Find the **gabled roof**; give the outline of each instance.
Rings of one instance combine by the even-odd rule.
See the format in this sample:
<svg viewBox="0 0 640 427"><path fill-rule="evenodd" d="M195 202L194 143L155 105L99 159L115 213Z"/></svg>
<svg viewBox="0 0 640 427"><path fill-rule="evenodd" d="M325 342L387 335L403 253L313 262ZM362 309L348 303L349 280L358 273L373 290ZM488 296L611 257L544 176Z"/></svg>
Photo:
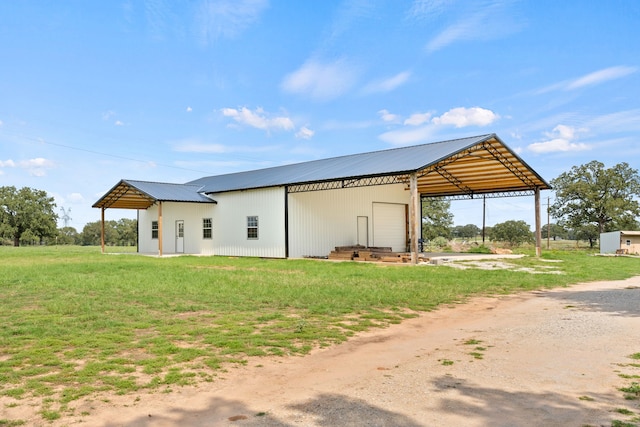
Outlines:
<svg viewBox="0 0 640 427"><path fill-rule="evenodd" d="M202 192L207 194L275 186L301 186L312 183L333 183L343 181L341 185L326 188L344 187L344 182L348 182L355 186L362 185L363 179L387 176L396 177L395 181L384 182L408 182L409 173L419 172L419 192L426 195L447 196L462 194L476 194L539 189L551 189L548 184L493 133L479 136L331 158L251 171L205 177L187 183L202 186Z"/></svg>
<svg viewBox="0 0 640 427"><path fill-rule="evenodd" d="M162 183L131 180L122 180L93 205L93 207L104 208L147 209L158 201L192 202L205 203L216 203L198 191L202 188L196 185Z"/></svg>
<svg viewBox="0 0 640 427"><path fill-rule="evenodd" d="M535 189L551 189L550 185L544 180L494 134L478 136L312 161L244 172L205 177L183 184L154 183L141 181L123 180L97 202L93 207L145 209L157 201L212 202L206 195L224 192L279 186L288 186L290 192L397 183L407 184L411 173L417 173L419 193L428 196L461 196L472 197L478 194L530 192Z"/></svg>

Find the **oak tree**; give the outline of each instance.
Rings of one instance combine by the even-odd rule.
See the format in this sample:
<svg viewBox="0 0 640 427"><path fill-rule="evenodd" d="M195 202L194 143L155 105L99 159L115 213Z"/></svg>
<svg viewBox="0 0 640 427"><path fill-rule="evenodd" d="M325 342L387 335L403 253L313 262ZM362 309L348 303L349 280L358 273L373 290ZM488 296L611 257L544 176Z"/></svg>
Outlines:
<svg viewBox="0 0 640 427"><path fill-rule="evenodd" d="M624 162L609 168L605 168L604 164L598 161L593 161L580 166L575 166L569 171L561 174L551 182L556 194L556 199L550 208L550 212L553 217L559 220L559 224L574 229L583 229L587 226L591 225L596 227L599 233L627 227L637 224L636 220L640 213L640 205L637 199L640 195L640 176L637 171Z"/></svg>
<svg viewBox="0 0 640 427"><path fill-rule="evenodd" d="M14 246L19 246L22 235L38 238L41 242L44 238L57 236L57 216L54 211L55 206L54 199L48 196L45 191L24 187L18 190L13 186L2 186L0 190L0 233L3 237L12 239Z"/></svg>

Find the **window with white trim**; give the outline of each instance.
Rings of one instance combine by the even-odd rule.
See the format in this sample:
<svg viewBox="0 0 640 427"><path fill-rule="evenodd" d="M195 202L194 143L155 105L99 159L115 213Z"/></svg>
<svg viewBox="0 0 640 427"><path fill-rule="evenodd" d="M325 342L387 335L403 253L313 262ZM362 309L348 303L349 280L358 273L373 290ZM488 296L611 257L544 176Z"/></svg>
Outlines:
<svg viewBox="0 0 640 427"><path fill-rule="evenodd" d="M248 216L247 219L247 239L257 240L258 238L258 216Z"/></svg>
<svg viewBox="0 0 640 427"><path fill-rule="evenodd" d="M158 234L159 230L158 221L152 221L151 226L151 235L152 239L158 239Z"/></svg>
<svg viewBox="0 0 640 427"><path fill-rule="evenodd" d="M211 239L212 237L212 219L210 218L203 218L203 239Z"/></svg>

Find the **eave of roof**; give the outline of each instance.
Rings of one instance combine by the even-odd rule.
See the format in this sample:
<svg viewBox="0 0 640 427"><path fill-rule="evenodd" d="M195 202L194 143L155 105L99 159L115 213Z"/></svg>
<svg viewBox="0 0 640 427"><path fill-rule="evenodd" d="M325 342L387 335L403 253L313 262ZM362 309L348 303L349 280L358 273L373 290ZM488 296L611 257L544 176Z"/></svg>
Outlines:
<svg viewBox="0 0 640 427"><path fill-rule="evenodd" d="M200 187L196 185L163 183L132 180L122 180L92 206L98 208L147 209L157 202L179 202L202 203L215 203L215 201L200 193Z"/></svg>

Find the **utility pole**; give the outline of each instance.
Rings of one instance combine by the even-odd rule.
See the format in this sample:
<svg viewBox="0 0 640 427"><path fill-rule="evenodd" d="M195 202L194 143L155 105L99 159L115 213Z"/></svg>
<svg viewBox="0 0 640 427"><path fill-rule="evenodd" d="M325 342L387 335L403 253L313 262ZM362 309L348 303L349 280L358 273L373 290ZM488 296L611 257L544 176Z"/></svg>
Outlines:
<svg viewBox="0 0 640 427"><path fill-rule="evenodd" d="M548 195L547 210L547 248L549 251L550 247L550 198Z"/></svg>

